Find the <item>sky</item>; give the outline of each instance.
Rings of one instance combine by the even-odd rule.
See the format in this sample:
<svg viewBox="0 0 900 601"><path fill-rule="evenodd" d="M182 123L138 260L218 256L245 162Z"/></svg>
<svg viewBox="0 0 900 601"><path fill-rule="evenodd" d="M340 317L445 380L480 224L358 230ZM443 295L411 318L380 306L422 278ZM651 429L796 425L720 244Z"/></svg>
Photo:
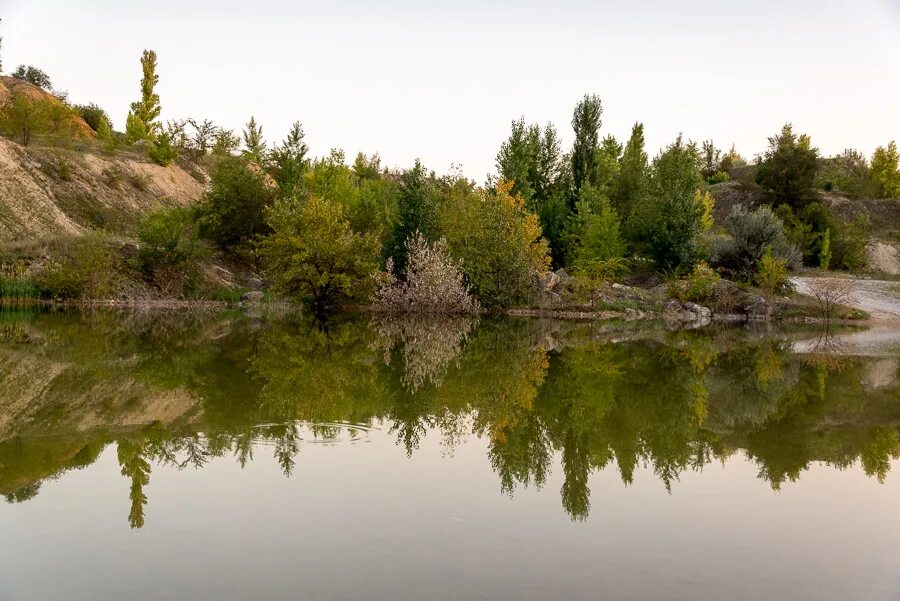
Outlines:
<svg viewBox="0 0 900 601"><path fill-rule="evenodd" d="M828 156L851 146L870 156L875 147L900 138L900 0L788 0L722 1L692 0L507 2L497 0L433 2L422 0L375 1L181 0L0 0L3 69L8 72L21 62L43 68L74 103L95 102L108 111L116 128L122 130L130 103L139 97L140 55L146 47L158 52L162 119L203 117L238 131L253 114L269 142L281 140L294 120L302 121L313 155L341 147L351 161L356 152L379 152L386 167L406 167L419 157L428 168L444 174L454 166L479 183L494 170L494 158L514 119L555 124L567 148L573 139L570 123L574 104L588 92L600 95L604 108L602 132L626 140L634 121L644 122L648 153L652 156L681 133L691 140L713 139L720 148L733 145L748 159L764 149L771 135L789 120Z"/></svg>

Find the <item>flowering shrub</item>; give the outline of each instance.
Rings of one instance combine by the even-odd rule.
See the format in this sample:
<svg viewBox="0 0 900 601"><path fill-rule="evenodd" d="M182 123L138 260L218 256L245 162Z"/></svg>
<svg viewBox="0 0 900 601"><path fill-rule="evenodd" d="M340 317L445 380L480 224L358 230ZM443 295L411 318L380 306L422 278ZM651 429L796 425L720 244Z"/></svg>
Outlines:
<svg viewBox="0 0 900 601"><path fill-rule="evenodd" d="M478 302L470 292L465 284L461 268L449 255L446 243L443 239L430 243L418 232L406 240L407 262L405 279L400 279L394 272L393 262L388 259L388 282L377 291L373 304L377 310L399 313L409 312L451 314L477 313L480 307Z"/></svg>

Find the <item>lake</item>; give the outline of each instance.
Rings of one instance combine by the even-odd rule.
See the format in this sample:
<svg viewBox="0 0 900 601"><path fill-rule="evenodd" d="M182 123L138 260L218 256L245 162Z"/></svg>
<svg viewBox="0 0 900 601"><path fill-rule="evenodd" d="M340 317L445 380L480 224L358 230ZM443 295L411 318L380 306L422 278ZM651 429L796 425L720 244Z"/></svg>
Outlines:
<svg viewBox="0 0 900 601"><path fill-rule="evenodd" d="M44 312L0 311L0 495L0 600L411 600L449 599L898 600L900 594L900 344L891 332L877 345L864 332L721 326L675 331L642 322L607 324L528 319L453 319L340 316L324 322L298 316L224 313Z"/></svg>

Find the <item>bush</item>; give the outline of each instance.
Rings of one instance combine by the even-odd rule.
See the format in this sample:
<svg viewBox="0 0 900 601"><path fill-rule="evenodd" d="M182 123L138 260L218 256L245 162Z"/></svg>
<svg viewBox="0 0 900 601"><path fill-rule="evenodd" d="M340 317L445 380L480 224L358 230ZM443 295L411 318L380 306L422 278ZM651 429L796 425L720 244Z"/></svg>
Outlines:
<svg viewBox="0 0 900 601"><path fill-rule="evenodd" d="M866 246L869 238L869 224L863 216L853 221L834 220L831 227L830 244L831 256L830 265L831 269L839 269L852 271L864 268L867 262Z"/></svg>
<svg viewBox="0 0 900 601"><path fill-rule="evenodd" d="M108 234L102 231L88 233L72 240L64 247L60 255L49 262L36 277L36 283L44 295L59 299L81 299L90 301L109 298L115 294L123 279L122 270L123 266L121 258Z"/></svg>
<svg viewBox="0 0 900 601"><path fill-rule="evenodd" d="M138 261L143 275L167 296L180 296L194 289L201 278L203 261L209 257L209 250L200 239L197 225L189 208L175 207L156 211L148 215L139 228L138 235L140 246Z"/></svg>
<svg viewBox="0 0 900 601"><path fill-rule="evenodd" d="M150 181L151 180L150 176L144 173L131 173L129 176L129 180L133 186L137 189L142 191L146 191L149 187Z"/></svg>
<svg viewBox="0 0 900 601"><path fill-rule="evenodd" d="M371 234L360 234L353 232L341 206L332 204L314 196L305 202L294 199L284 199L275 204L268 216L272 232L260 243L260 253L275 289L280 293L301 298L319 310L346 300L369 297L378 269L380 245L376 236Z"/></svg>
<svg viewBox="0 0 900 601"><path fill-rule="evenodd" d="M150 159L159 165L163 166L167 166L178 157L179 151L172 143L171 135L167 132L163 132L156 137L148 150L148 155Z"/></svg>
<svg viewBox="0 0 900 601"><path fill-rule="evenodd" d="M200 220L201 234L214 242L222 248L231 249L249 244L259 236L269 233L271 229L266 220L266 212L272 205L275 198L274 185L270 185L264 173L257 168L250 166L243 158L227 157L221 160L211 179L210 188L200 208L201 215Z"/></svg>
<svg viewBox="0 0 900 601"><path fill-rule="evenodd" d="M787 237L802 251L804 265L835 269L856 270L866 266L866 245L868 241L869 225L863 216L853 221L845 221L834 217L828 207L821 203L812 203L797 215L786 205L778 207L777 213L784 223Z"/></svg>
<svg viewBox="0 0 900 601"><path fill-rule="evenodd" d="M691 272L687 277L670 286L671 293L679 300L683 302L687 301L705 303L713 299L718 285L721 280L720 276L704 261L701 261Z"/></svg>
<svg viewBox="0 0 900 601"><path fill-rule="evenodd" d="M756 284L761 288L768 298L772 298L776 292L783 291L789 288L788 268L788 264L786 260L773 255L771 247L766 247L765 251L759 262L755 280Z"/></svg>
<svg viewBox="0 0 900 601"><path fill-rule="evenodd" d="M75 105L73 108L75 111L88 125L95 132L99 132L104 122L110 123L109 117L105 110L93 103L85 105Z"/></svg>
<svg viewBox="0 0 900 601"><path fill-rule="evenodd" d="M741 206L735 206L724 224L729 236L715 239L712 247L711 260L714 265L722 268L733 277L745 281L752 281L759 263L768 248L776 258L783 259L790 269L800 266L802 256L796 247L787 238L782 223L768 207L762 207L749 212Z"/></svg>
<svg viewBox="0 0 900 601"><path fill-rule="evenodd" d="M723 171L718 171L707 179L707 183L711 185L721 183L728 182L730 178L727 172Z"/></svg>
<svg viewBox="0 0 900 601"><path fill-rule="evenodd" d="M382 311L399 313L408 312L446 314L478 313L479 308L478 302L470 293L466 285L459 265L450 257L446 242L442 239L430 244L421 234L417 233L407 240L406 247L407 266L404 280L399 279L393 272L393 260L388 260L388 282L380 288L375 297L375 307Z"/></svg>

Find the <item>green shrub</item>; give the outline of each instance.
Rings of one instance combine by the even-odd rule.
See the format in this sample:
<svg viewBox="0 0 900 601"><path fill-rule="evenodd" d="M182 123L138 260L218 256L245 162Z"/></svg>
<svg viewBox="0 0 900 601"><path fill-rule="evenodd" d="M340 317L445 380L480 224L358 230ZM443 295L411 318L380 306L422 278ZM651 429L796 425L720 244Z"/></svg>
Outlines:
<svg viewBox="0 0 900 601"><path fill-rule="evenodd" d="M129 180L133 186L139 190L144 191L148 189L150 181L150 176L146 174L142 173L129 173Z"/></svg>
<svg viewBox="0 0 900 601"><path fill-rule="evenodd" d="M110 123L109 117L105 110L93 103L84 105L75 105L73 108L78 115L83 119L94 132L99 132L104 121Z"/></svg>
<svg viewBox="0 0 900 601"><path fill-rule="evenodd" d="M785 260L789 268L799 267L802 257L797 247L788 240L781 220L767 207L761 207L749 212L741 206L735 206L724 225L728 235L714 240L712 246L711 261L714 265L723 269L733 277L745 281L750 281L756 272L758 264L768 248L775 257Z"/></svg>
<svg viewBox="0 0 900 601"><path fill-rule="evenodd" d="M376 283L374 276L379 267L379 245L377 237L371 234L360 234L352 231L342 206L330 203L314 196L304 202L293 199L283 199L272 208L269 217L273 232L264 238L260 246L260 251L275 289L284 294L308 301L317 309L322 309L349 299L366 299Z"/></svg>
<svg viewBox="0 0 900 601"><path fill-rule="evenodd" d="M115 295L124 278L122 259L108 234L100 231L85 234L68 242L57 257L53 258L40 272L36 278L36 283L43 295L58 299L85 300L91 301L108 298Z"/></svg>
<svg viewBox="0 0 900 601"><path fill-rule="evenodd" d="M173 146L171 135L167 132L163 132L156 137L148 150L148 155L150 159L159 165L163 166L167 166L178 157L179 152L177 147Z"/></svg>
<svg viewBox="0 0 900 601"><path fill-rule="evenodd" d="M761 288L768 298L772 298L776 292L783 291L789 287L788 265L786 260L773 255L771 247L767 247L762 257L759 262L755 280L756 284Z"/></svg>
<svg viewBox="0 0 900 601"><path fill-rule="evenodd" d="M270 186L264 173L259 169L251 166L242 158L228 157L221 160L211 179L210 188L200 208L200 218L201 234L223 248L230 249L250 244L258 237L272 231L266 220L266 212L273 204L275 197L274 186Z"/></svg>
<svg viewBox="0 0 900 601"><path fill-rule="evenodd" d="M103 178L108 186L118 188L122 182L123 178L123 173L121 169L118 165L111 165L102 171Z"/></svg>
<svg viewBox="0 0 900 601"><path fill-rule="evenodd" d="M197 224L190 209L183 207L175 207L158 210L148 215L140 225L138 236L140 247L138 259L139 265L144 276L167 296L181 296L195 289L201 280L203 261L209 257L209 248L200 240Z"/></svg>
<svg viewBox="0 0 900 601"><path fill-rule="evenodd" d="M712 300L721 278L705 261L701 261L694 268L687 277L670 285L671 294L683 302L688 301L702 303Z"/></svg>
<svg viewBox="0 0 900 601"><path fill-rule="evenodd" d="M708 184L712 185L720 183L728 182L730 178L727 172L723 171L718 171L707 179Z"/></svg>

